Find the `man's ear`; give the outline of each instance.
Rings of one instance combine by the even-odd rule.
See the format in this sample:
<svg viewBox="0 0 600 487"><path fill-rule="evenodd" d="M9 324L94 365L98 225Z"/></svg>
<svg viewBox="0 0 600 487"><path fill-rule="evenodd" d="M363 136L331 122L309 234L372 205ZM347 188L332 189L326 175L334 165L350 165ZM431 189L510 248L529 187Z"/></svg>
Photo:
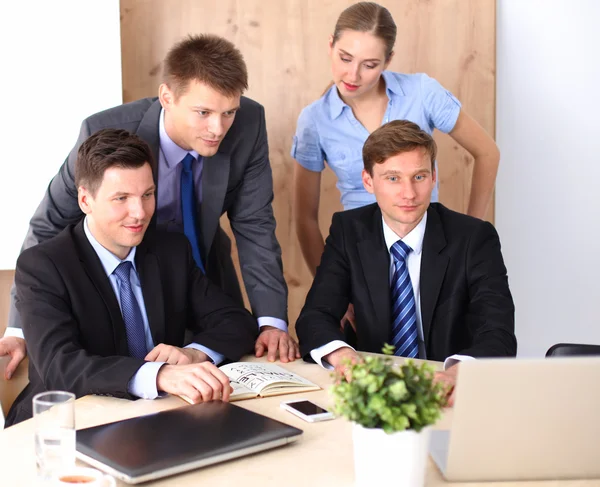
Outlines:
<svg viewBox="0 0 600 487"><path fill-rule="evenodd" d="M93 201L93 197L85 187L79 185L78 190L78 202L79 206L83 213L87 215L92 212L92 208L91 204Z"/></svg>
<svg viewBox="0 0 600 487"><path fill-rule="evenodd" d="M163 108L167 110L174 104L175 100L175 95L171 90L166 83L162 83L159 87L158 94L159 100Z"/></svg>
<svg viewBox="0 0 600 487"><path fill-rule="evenodd" d="M434 167L432 173L432 180L434 184L436 183L437 179L437 172L435 166Z"/></svg>
<svg viewBox="0 0 600 487"><path fill-rule="evenodd" d="M362 171L362 179L363 185L366 191L372 194L374 194L373 183L372 177L364 168Z"/></svg>

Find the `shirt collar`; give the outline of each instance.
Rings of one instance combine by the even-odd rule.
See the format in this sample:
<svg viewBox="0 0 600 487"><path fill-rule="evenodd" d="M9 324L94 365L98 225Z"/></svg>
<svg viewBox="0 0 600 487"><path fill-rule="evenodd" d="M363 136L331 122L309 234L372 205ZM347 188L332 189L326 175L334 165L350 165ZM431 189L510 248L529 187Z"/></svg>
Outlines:
<svg viewBox="0 0 600 487"><path fill-rule="evenodd" d="M404 96L405 94L396 75L392 72L388 71L383 71L382 75L386 84L386 89L387 95L388 93L388 98L392 98L389 95L393 93L394 94L400 96Z"/></svg>
<svg viewBox="0 0 600 487"><path fill-rule="evenodd" d="M336 119L342 112L344 108L348 106L344 101L340 98L339 93L335 84L333 84L326 96L329 104L329 108L330 116L332 120Z"/></svg>
<svg viewBox="0 0 600 487"><path fill-rule="evenodd" d="M135 262L136 247L132 247L127 257L123 260L120 259L100 244L92 234L88 226L87 216L84 220L84 232L90 243L97 254L108 277L112 274L119 264L126 261L130 261L132 264L137 273Z"/></svg>
<svg viewBox="0 0 600 487"><path fill-rule="evenodd" d="M400 240L410 247L414 253L418 255L422 252L423 242L427 219L427 212L425 212L424 216L414 229L409 232L404 238L400 238L386 223L382 218L383 230L386 247L389 252L393 244Z"/></svg>
<svg viewBox="0 0 600 487"><path fill-rule="evenodd" d="M344 108L348 106L340 97L335 83L330 89L326 95L329 106L329 112L332 120L336 119L342 112ZM388 99L392 99L392 94L401 96L405 95L396 76L391 71L383 71L382 75L386 84L386 94L388 95Z"/></svg>
<svg viewBox="0 0 600 487"><path fill-rule="evenodd" d="M166 132L164 120L165 113L164 108L161 111L159 119L159 133L160 147L167 165L169 168L174 167L181 162L188 153L192 155L196 159L198 159L198 153L195 151L187 151L175 143Z"/></svg>

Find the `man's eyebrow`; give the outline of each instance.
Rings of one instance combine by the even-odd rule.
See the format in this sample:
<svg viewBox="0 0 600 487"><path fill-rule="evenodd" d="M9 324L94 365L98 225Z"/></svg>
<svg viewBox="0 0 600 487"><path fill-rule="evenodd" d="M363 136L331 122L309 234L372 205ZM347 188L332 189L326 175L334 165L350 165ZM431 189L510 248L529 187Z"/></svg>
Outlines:
<svg viewBox="0 0 600 487"><path fill-rule="evenodd" d="M192 106L192 109L196 110L212 112L214 112L216 111L212 109L207 107L199 106ZM240 109L240 106L238 105L234 107L226 110L223 113L227 112L236 111Z"/></svg>

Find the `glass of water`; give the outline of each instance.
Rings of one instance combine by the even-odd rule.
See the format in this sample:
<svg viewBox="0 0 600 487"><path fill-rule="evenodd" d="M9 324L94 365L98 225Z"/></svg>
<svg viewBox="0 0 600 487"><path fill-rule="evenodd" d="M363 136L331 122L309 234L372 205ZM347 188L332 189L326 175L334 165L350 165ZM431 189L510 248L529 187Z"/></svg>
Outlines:
<svg viewBox="0 0 600 487"><path fill-rule="evenodd" d="M35 424L35 444L36 460L38 476L45 480L51 479L56 472L71 467L75 464L75 451L76 447L75 440L75 395L69 392L59 391L49 391L33 396L33 413Z"/></svg>

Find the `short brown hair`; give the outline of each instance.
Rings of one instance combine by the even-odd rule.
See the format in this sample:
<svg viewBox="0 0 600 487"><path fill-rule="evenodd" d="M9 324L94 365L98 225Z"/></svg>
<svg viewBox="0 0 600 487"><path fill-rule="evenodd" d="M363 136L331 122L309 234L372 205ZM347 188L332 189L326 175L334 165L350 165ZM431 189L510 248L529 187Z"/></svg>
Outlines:
<svg viewBox="0 0 600 487"><path fill-rule="evenodd" d="M117 129L104 129L95 133L85 140L79 148L75 168L75 183L77 188L84 186L94 197L101 184L106 170L113 167L128 169L136 169L147 163L152 167L154 166L153 156L147 143L139 137L125 130Z"/></svg>
<svg viewBox="0 0 600 487"><path fill-rule="evenodd" d="M241 95L248 87L248 81L247 68L241 53L230 41L215 35L204 34L200 35L190 36L173 46L165 58L163 72L163 81L174 93L176 98L185 93L191 81L197 81L207 85L224 95L229 96Z"/></svg>
<svg viewBox="0 0 600 487"><path fill-rule="evenodd" d="M336 23L333 35L333 45L337 42L344 31L348 30L362 32L368 32L381 39L385 46L385 50L386 62L390 58L395 44L397 29L392 16L388 9L374 2L358 2L345 9L340 15Z"/></svg>
<svg viewBox="0 0 600 487"><path fill-rule="evenodd" d="M363 158L364 168L372 177L374 164L379 164L384 162L391 157L402 153L409 152L422 147L431 158L431 168L433 173L435 166L435 161L437 153L437 146L433 138L416 124L406 120L396 120L383 125L370 134L363 147Z"/></svg>

